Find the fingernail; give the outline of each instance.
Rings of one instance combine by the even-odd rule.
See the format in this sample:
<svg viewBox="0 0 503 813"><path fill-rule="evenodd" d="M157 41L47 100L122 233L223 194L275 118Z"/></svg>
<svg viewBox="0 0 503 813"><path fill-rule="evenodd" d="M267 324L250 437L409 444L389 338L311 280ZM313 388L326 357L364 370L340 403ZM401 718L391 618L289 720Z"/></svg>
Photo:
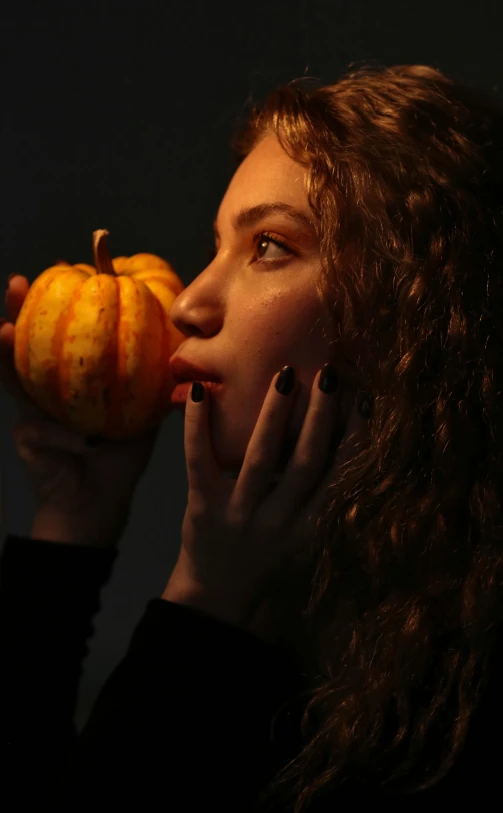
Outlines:
<svg viewBox="0 0 503 813"><path fill-rule="evenodd" d="M364 394L361 398L359 403L359 407L358 407L360 415L364 418L369 418L372 412L372 398L370 395Z"/></svg>
<svg viewBox="0 0 503 813"><path fill-rule="evenodd" d="M18 273L17 272L13 272L8 276L7 283L8 284L13 277L18 275Z"/></svg>
<svg viewBox="0 0 503 813"><path fill-rule="evenodd" d="M4 318L0 318L0 330L1 328L4 324L6 324L7 320Z"/></svg>
<svg viewBox="0 0 503 813"><path fill-rule="evenodd" d="M319 381L319 386L320 390L327 394L330 394L336 391L338 386L338 379L336 371L331 363L326 363L322 369Z"/></svg>
<svg viewBox="0 0 503 813"><path fill-rule="evenodd" d="M276 383L276 388L279 393L284 395L288 395L292 392L295 382L295 371L293 367L289 366L286 366L282 368Z"/></svg>
<svg viewBox="0 0 503 813"><path fill-rule="evenodd" d="M192 385L191 392L192 402L201 402L204 397L204 386L199 382L195 381Z"/></svg>

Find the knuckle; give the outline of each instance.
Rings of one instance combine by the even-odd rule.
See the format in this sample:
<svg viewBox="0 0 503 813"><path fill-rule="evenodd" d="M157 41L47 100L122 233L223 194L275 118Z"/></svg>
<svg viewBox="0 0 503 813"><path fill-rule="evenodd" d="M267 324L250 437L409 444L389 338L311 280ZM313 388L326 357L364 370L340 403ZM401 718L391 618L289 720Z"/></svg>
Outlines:
<svg viewBox="0 0 503 813"><path fill-rule="evenodd" d="M246 462L246 468L252 472L260 472L266 468L266 455L261 452L255 452L250 455Z"/></svg>
<svg viewBox="0 0 503 813"><path fill-rule="evenodd" d="M186 451L186 464L189 469L196 468L198 463L199 459L197 452Z"/></svg>
<svg viewBox="0 0 503 813"><path fill-rule="evenodd" d="M308 453L304 451L300 451L295 458L295 468L298 472L302 473L310 471L314 466L313 462L315 459L313 455Z"/></svg>
<svg viewBox="0 0 503 813"><path fill-rule="evenodd" d="M189 512L192 522L199 525L208 523L209 519L208 508L206 501L201 499L192 499L188 505Z"/></svg>
<svg viewBox="0 0 503 813"><path fill-rule="evenodd" d="M294 460L291 472L291 479L294 483L299 484L306 482L315 475L319 468L318 458L314 456L307 456L305 453L300 455Z"/></svg>
<svg viewBox="0 0 503 813"><path fill-rule="evenodd" d="M206 517L204 512L191 512L190 516L191 522L193 527L198 530L202 530L206 527L207 523Z"/></svg>

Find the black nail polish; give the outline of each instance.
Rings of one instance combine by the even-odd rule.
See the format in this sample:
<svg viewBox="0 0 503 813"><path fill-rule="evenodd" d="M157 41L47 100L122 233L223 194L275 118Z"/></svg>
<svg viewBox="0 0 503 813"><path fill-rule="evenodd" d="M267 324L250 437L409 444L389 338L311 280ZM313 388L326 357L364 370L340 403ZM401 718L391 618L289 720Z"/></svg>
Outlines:
<svg viewBox="0 0 503 813"><path fill-rule="evenodd" d="M325 394L330 394L336 391L338 386L338 379L336 371L331 363L327 363L323 366L319 381L319 387Z"/></svg>
<svg viewBox="0 0 503 813"><path fill-rule="evenodd" d="M204 386L199 382L195 381L192 385L191 392L192 402L201 402L204 397Z"/></svg>
<svg viewBox="0 0 503 813"><path fill-rule="evenodd" d="M278 392L284 395L289 395L293 390L295 382L295 371L293 367L289 366L286 366L282 368L275 386Z"/></svg>

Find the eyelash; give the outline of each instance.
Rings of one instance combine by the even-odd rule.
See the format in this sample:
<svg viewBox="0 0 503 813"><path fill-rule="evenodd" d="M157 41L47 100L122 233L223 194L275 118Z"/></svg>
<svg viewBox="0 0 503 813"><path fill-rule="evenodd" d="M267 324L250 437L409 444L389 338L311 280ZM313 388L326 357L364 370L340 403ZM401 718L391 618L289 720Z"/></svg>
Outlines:
<svg viewBox="0 0 503 813"><path fill-rule="evenodd" d="M281 240L267 232L263 231L253 235L253 242L256 250L258 245L262 240L264 238L287 252L291 256L293 253L287 244ZM262 259L257 259L256 262L260 264L267 265L282 263L288 257L278 257L278 258L266 260Z"/></svg>
<svg viewBox="0 0 503 813"><path fill-rule="evenodd" d="M253 244L256 251L259 244L264 238L287 252L291 257L294 253L286 243L274 236L268 232L262 231L253 235ZM268 266L279 264L284 262L288 257L279 257L272 259L260 259L255 260L256 263ZM215 259L217 252L215 248L212 248L209 253L209 261L211 262Z"/></svg>

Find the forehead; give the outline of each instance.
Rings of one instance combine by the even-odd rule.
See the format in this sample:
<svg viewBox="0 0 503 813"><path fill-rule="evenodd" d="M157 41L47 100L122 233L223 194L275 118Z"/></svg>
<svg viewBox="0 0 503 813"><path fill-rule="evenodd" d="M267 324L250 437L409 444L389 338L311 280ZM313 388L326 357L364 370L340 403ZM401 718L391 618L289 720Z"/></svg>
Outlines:
<svg viewBox="0 0 503 813"><path fill-rule="evenodd" d="M282 201L291 205L310 215L306 186L307 169L289 157L274 134L263 139L242 162L233 176L222 201L219 212L219 217L229 215L238 208L276 201Z"/></svg>

